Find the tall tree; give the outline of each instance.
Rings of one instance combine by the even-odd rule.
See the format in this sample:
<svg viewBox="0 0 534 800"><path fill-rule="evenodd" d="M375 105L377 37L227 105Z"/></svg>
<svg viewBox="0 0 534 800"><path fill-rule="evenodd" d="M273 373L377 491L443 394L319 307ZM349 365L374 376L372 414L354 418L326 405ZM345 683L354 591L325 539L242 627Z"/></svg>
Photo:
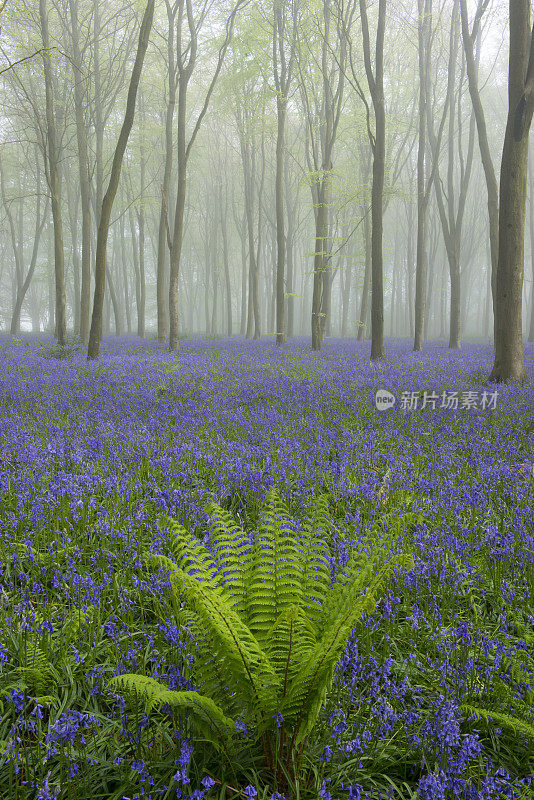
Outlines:
<svg viewBox="0 0 534 800"><path fill-rule="evenodd" d="M449 266L451 291L450 314L449 347L455 349L460 348L461 330L461 276L460 253L463 225L467 196L472 170L474 147L475 119L473 113L470 119L467 154L463 156L462 93L463 80L456 81L456 75L459 41L459 27L458 0L454 0L452 11L449 44L449 56L446 97L442 122L448 112L449 116L448 137L447 190L443 190L439 170L440 137L435 134L431 112L429 107L427 117L429 135L434 162L435 174L434 187ZM458 163L460 168L458 181L455 181L456 167ZM458 196L455 202L455 188Z"/></svg>
<svg viewBox="0 0 534 800"><path fill-rule="evenodd" d="M310 96L302 64L299 63L301 95L306 116L306 151L315 222L315 238L311 324L312 350L320 350L326 327L327 296L331 288L330 258L331 242L329 231L333 153L340 121L345 87L345 73L348 54L349 35L355 8L354 2L338 3L334 8L336 15L332 20L333 6L330 0L324 0L321 4L321 16L318 21L321 43L319 74L321 89ZM307 78L312 77L309 67Z"/></svg>
<svg viewBox="0 0 534 800"><path fill-rule="evenodd" d="M47 178L50 191L54 231L55 298L55 332L59 344L63 346L66 342L66 304L64 266L64 251L60 188L60 177L54 103L54 96L51 61L51 51L46 0L39 0L39 13L43 45L43 57L45 84L46 110L46 122Z"/></svg>
<svg viewBox="0 0 534 800"><path fill-rule="evenodd" d="M493 299L495 294L495 284L498 260L499 210L499 190L488 138L485 113L482 105L478 83L478 65L474 50L474 44L480 36L480 26L482 17L489 4L489 0L479 0L471 32L469 28L468 12L466 0L460 0L460 8L462 28L462 36L466 61L469 90L476 122L480 153L486 182L490 239L491 273L491 283Z"/></svg>
<svg viewBox="0 0 534 800"><path fill-rule="evenodd" d="M385 356L384 341L383 297L383 198L386 151L386 124L384 90L384 43L386 23L386 0L379 0L374 62L374 72L372 63L367 6L367 0L360 0L360 12L365 70L374 110L375 126L373 149L373 171L371 205L372 226L371 237L371 360L379 360Z"/></svg>
<svg viewBox="0 0 534 800"><path fill-rule="evenodd" d="M273 11L273 38L272 42L273 62L273 73L276 92L277 124L275 198L277 252L276 257L276 338L277 344L283 344L286 339L285 296L285 268L286 246L284 211L284 174L285 152L285 131L287 111L288 93L292 77L296 46L297 24L296 1L292 0L291 4L292 28L288 44L287 40L287 17L286 3L281 0L274 0Z"/></svg>
<svg viewBox="0 0 534 800"><path fill-rule="evenodd" d="M111 212L119 181L122 163L131 129L133 124L137 92L153 19L154 9L154 0L148 0L141 25L137 50L130 81L124 120L119 136L114 154L109 184L105 195L103 199L98 230L95 266L95 287L92 318L88 349L88 360L94 360L98 358L99 346L102 336L102 315L104 299L106 271L106 252Z"/></svg>
<svg viewBox="0 0 534 800"><path fill-rule="evenodd" d="M522 332L522 303L524 268L524 234L528 156L528 140L534 107L534 38L530 33L530 0L509 0L509 30L510 34L508 91L509 107L501 164L499 215L499 250L497 272L495 284L495 318L494 323L495 361L490 376L491 381L505 381L509 379L525 379Z"/></svg>
<svg viewBox="0 0 534 800"><path fill-rule="evenodd" d="M173 156L173 126L177 86L177 65L175 55L176 17L178 12L179 0L175 0L173 4L165 0L167 16L167 91L165 117L165 153L163 181L161 187L161 201L158 232L157 267L156 278L157 306L157 320L158 342L166 341L168 333L168 323L165 293L166 289L166 272L167 244L170 253L171 243L168 216L168 202L171 180Z"/></svg>
<svg viewBox="0 0 534 800"><path fill-rule="evenodd" d="M195 18L192 0L180 0L177 15L177 28L176 59L178 76L177 143L177 184L174 217L171 239L169 292L169 350L178 351L179 343L178 293L180 260L182 250L184 230L184 217L187 183L187 170L190 154L209 105L211 97L223 65L225 54L231 39L236 15L245 0L236 0L227 21L225 36L219 51L215 69L189 139L186 132L188 87L197 62L199 29L205 19L205 10L200 8ZM184 36L183 29L186 20L188 36Z"/></svg>
<svg viewBox="0 0 534 800"><path fill-rule="evenodd" d="M80 306L80 325L79 334L82 341L87 343L89 332L90 306L90 291L91 273L90 268L91 246L91 200L87 137L87 125L84 112L85 85L80 42L80 29L78 12L79 0L69 0L70 16L70 33L72 49L72 66L74 77L74 94L78 163L82 217L81 279Z"/></svg>
<svg viewBox="0 0 534 800"><path fill-rule="evenodd" d="M426 122L427 104L430 91L430 52L432 0L418 0L418 56L419 78L419 118L417 168L417 242L416 265L415 314L415 328L414 351L420 351L422 348L425 317L425 297L427 278L426 242L427 211L431 188L426 186L425 177Z"/></svg>

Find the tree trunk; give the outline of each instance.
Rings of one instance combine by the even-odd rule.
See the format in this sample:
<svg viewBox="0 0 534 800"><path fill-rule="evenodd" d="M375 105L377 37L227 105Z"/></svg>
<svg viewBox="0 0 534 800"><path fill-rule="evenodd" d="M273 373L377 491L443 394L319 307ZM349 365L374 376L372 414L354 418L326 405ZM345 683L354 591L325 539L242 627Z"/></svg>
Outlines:
<svg viewBox="0 0 534 800"><path fill-rule="evenodd" d="M449 349L460 349L460 314L461 308L460 304L461 300L461 278L458 257L457 253L456 256L452 261L449 261L450 271L451 298L450 305L450 319L449 342Z"/></svg>
<svg viewBox="0 0 534 800"><path fill-rule="evenodd" d="M321 323L323 304L325 257L326 240L328 233L327 227L328 219L327 214L328 192L328 173L330 166L323 165L323 173L321 178L317 195L317 207L315 231L315 243L313 277L312 312L311 328L312 332L312 348L315 352L321 349L323 329Z"/></svg>
<svg viewBox="0 0 534 800"><path fill-rule="evenodd" d="M48 180L50 189L54 232L55 295L56 315L56 336L60 345L64 346L66 342L66 300L65 291L63 234L61 208L59 165L57 147L50 49L50 43L46 5L45 0L40 0L39 6L43 45L44 51L43 56L45 83L46 113L48 156Z"/></svg>
<svg viewBox="0 0 534 800"><path fill-rule="evenodd" d="M46 221L48 210L48 198L42 217L40 214L40 181L37 187L37 203L35 227L34 239L29 269L21 286L17 288L17 292L13 310L10 328L11 335L18 335L20 331L20 317L23 303L35 271L37 260L39 244L42 232Z"/></svg>
<svg viewBox="0 0 534 800"><path fill-rule="evenodd" d="M177 85L174 52L175 18L176 12L166 0L168 24L167 42L168 96L165 118L165 158L163 182L161 188L161 201L158 234L157 267L156 278L158 342L164 343L167 338L168 325L165 293L166 295L166 274L167 246L170 245L168 233L168 208L173 156L173 125Z"/></svg>
<svg viewBox="0 0 534 800"><path fill-rule="evenodd" d="M141 26L137 51L129 86L125 115L114 154L109 184L103 200L98 229L95 265L95 287L92 318L88 349L88 360L98 359L99 345L102 334L102 313L105 289L106 261L106 252L111 212L119 181L123 157L134 120L136 96L152 23L154 11L154 0L148 0Z"/></svg>
<svg viewBox="0 0 534 800"><path fill-rule="evenodd" d="M277 99L277 124L276 157L275 197L276 215L276 341L279 346L286 341L285 296L285 266L286 244L285 236L283 184L284 170L284 139L287 102L285 96L281 97L279 92Z"/></svg>
<svg viewBox="0 0 534 800"><path fill-rule="evenodd" d="M78 225L79 195L74 187L76 194L73 198L73 188L69 183L67 186L67 198L70 228L71 248L73 271L73 286L74 298L73 302L74 314L74 333L79 336L80 326L80 261L78 243Z"/></svg>
<svg viewBox="0 0 534 800"><path fill-rule="evenodd" d="M375 115L375 132L373 152L373 174L371 203L372 221L371 254L372 263L371 268L371 360L379 360L384 358L383 305L383 195L385 172L386 126L383 71L385 27L386 23L386 0L379 0L375 53L375 69L373 74L371 62L366 0L360 0L360 6L365 67Z"/></svg>
<svg viewBox="0 0 534 800"><path fill-rule="evenodd" d="M532 277L531 290L530 321L528 339L529 343L534 341L534 171L529 163L530 203L529 213L530 231L530 250L531 272Z"/></svg>
<svg viewBox="0 0 534 800"><path fill-rule="evenodd" d="M139 240L139 300L137 320L137 334L140 338L144 338L145 334L146 281L145 276L145 209L144 205L145 179L146 165L144 144L143 140L144 134L144 107L142 93L140 96L140 135L141 139L140 146L140 193L138 218Z"/></svg>
<svg viewBox="0 0 534 800"><path fill-rule="evenodd" d="M228 183L226 180L225 185L224 201L223 203L222 181L219 185L219 196L220 220L223 249L223 260L225 280L226 298L226 310L227 332L228 337L232 337L232 300L231 281L229 263L228 240L227 220L228 214Z"/></svg>
<svg viewBox="0 0 534 800"><path fill-rule="evenodd" d="M287 279L286 283L287 295L287 337L293 337L294 333L295 303L294 291L295 275L295 266L294 262L295 250L295 232L298 201L298 196L296 193L293 205L290 204L290 192L288 163L286 158L284 171L285 177L285 183L287 218L286 255L287 267Z"/></svg>
<svg viewBox="0 0 534 800"><path fill-rule="evenodd" d="M125 312L127 329L128 334L132 334L132 327L130 301L129 290L129 285L126 254L124 228L124 213L120 220L120 261L122 272L122 276L124 291Z"/></svg>
<svg viewBox="0 0 534 800"><path fill-rule="evenodd" d="M473 43L480 40L480 18L484 7L481 0L479 2L473 32L469 31L468 17L466 0L460 0L460 8L464 49L465 54L469 89L476 122L480 153L486 181L489 225L490 232L491 274L492 297L494 297L498 255L499 217L499 201L497 181L488 139L484 110L481 102L478 84L478 52L475 58Z"/></svg>
<svg viewBox="0 0 534 800"><path fill-rule="evenodd" d="M115 288L113 277L111 264L106 264L106 275L108 280L109 288L115 323L115 332L116 336L121 336L123 332L122 327L122 320L120 306Z"/></svg>
<svg viewBox="0 0 534 800"><path fill-rule="evenodd" d="M417 239L416 262L415 315L415 326L414 351L422 350L426 311L425 302L425 295L427 278L426 238L427 212L429 193L426 186L425 175L426 115L426 107L430 86L430 52L429 54L431 25L430 15L432 6L430 0L418 0L418 53L419 75L419 116L417 170Z"/></svg>
<svg viewBox="0 0 534 800"><path fill-rule="evenodd" d="M522 333L522 302L524 259L524 227L526 203L526 188L528 153L528 137L532 116L532 103L530 85L534 60L532 46L528 57L530 2L526 0L510 0L509 108L502 156L500 181L499 248L495 301L495 362L490 377L491 381L502 381L525 378Z"/></svg>
<svg viewBox="0 0 534 800"><path fill-rule="evenodd" d="M89 173L86 124L84 116L84 75L79 43L78 0L70 0L69 5L71 18L72 64L74 75L74 95L79 177L82 214L81 286L80 299L80 321L79 334L83 344L87 343L89 334L91 266L91 193Z"/></svg>
<svg viewBox="0 0 534 800"><path fill-rule="evenodd" d="M177 121L178 139L177 157L178 161L178 179L171 252L170 257L169 306L169 351L177 351L179 347L178 287L180 262L183 240L187 172L186 151L186 110L188 73L182 73L179 80L178 97L178 117Z"/></svg>
<svg viewBox="0 0 534 800"><path fill-rule="evenodd" d="M246 237L246 213L244 208L243 211L243 218L241 227L239 227L239 233L241 245L241 306L240 329L240 335L245 337L247 322L247 260Z"/></svg>
<svg viewBox="0 0 534 800"><path fill-rule="evenodd" d="M372 259L371 246L371 223L369 217L369 211L364 206L362 209L365 257L364 274L364 280L362 290L360 312L360 317L358 327L357 340L361 342L365 341L366 336L369 301L369 295L371 280Z"/></svg>

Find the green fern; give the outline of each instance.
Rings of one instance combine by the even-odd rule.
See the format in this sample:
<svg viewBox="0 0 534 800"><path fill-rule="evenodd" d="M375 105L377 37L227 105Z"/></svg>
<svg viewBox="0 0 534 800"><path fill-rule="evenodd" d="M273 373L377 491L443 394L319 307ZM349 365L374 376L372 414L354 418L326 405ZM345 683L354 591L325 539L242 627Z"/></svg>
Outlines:
<svg viewBox="0 0 534 800"><path fill-rule="evenodd" d="M471 715L475 715L489 724L496 722L512 731L517 735L523 736L534 740L534 726L518 718L511 715L495 711L480 708L469 705L461 705L462 710Z"/></svg>
<svg viewBox="0 0 534 800"><path fill-rule="evenodd" d="M86 609L76 609L68 613L61 624L57 623L54 633L46 631L40 635L33 632L13 632L9 649L15 662L15 667L10 671L15 679L0 690L0 697L6 695L11 689L18 689L23 691L36 702L43 705L58 701L58 687L62 682L62 677L59 671L66 666L70 670L74 658L68 645L77 640L77 635L81 624L89 622L96 608L89 605ZM44 619L43 614L36 614L36 624L42 623ZM59 660L56 654L60 654Z"/></svg>
<svg viewBox="0 0 534 800"><path fill-rule="evenodd" d="M112 679L109 683L110 687L115 687L120 691L139 696L146 701L148 712L159 708L165 704L175 708L187 710L193 718L198 728L204 737L219 747L235 731L235 725L211 699L193 691L185 691L179 692L171 690L159 682L149 677L132 674L123 674ZM215 732L217 738L212 737Z"/></svg>
<svg viewBox="0 0 534 800"><path fill-rule="evenodd" d="M150 677L126 675L111 680L110 685L144 697L149 711L164 703L188 710L204 734L227 739L234 728L232 718L240 717L255 724L268 768L283 764L286 771L293 764L295 751L312 731L332 683L334 671L354 627L364 612L370 612L396 566L412 567L411 556L394 555L402 531L420 521L413 513L397 516L392 512L372 532L331 587L328 536L333 526L326 496L317 497L297 532L286 505L274 489L267 494L256 531L246 533L229 513L212 502L208 507L211 546L210 550L183 528L170 520L172 560L162 555L146 554L147 565L168 570L177 624L187 624L197 642L193 677L201 692L174 692ZM284 717L282 735L277 738L282 752L273 757L277 713Z"/></svg>

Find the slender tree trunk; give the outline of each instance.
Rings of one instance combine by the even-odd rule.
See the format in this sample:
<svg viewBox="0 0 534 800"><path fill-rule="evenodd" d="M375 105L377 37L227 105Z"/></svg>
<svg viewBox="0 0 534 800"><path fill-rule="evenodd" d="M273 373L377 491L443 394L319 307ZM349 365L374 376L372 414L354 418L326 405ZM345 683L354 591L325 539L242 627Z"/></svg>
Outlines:
<svg viewBox="0 0 534 800"><path fill-rule="evenodd" d="M422 351L425 316L425 296L427 277L426 237L428 194L425 177L426 114L426 107L430 86L430 61L429 54L431 0L418 0L418 42L419 86L419 120L417 170L417 241L416 264L415 313L415 328L414 351Z"/></svg>
<svg viewBox="0 0 534 800"><path fill-rule="evenodd" d="M37 187L37 203L35 227L33 246L29 269L20 288L17 288L17 292L13 310L10 328L11 335L18 335L20 331L20 317L23 303L35 271L37 260L39 244L41 236L46 220L48 212L48 199L43 214L40 214L40 180Z"/></svg>
<svg viewBox="0 0 534 800"><path fill-rule="evenodd" d="M287 102L285 96L281 97L279 92L277 99L277 125L276 158L275 196L276 218L276 341L279 346L286 341L285 286L285 266L286 244L285 234L283 185L284 169L284 139Z"/></svg>
<svg viewBox="0 0 534 800"><path fill-rule="evenodd" d="M134 282L135 300L137 319L138 321L140 316L141 294L140 269L139 264L139 246L135 219L132 206L130 205L128 213L130 227L131 247L131 260L133 264L135 281Z"/></svg>
<svg viewBox="0 0 534 800"><path fill-rule="evenodd" d="M106 275L108 280L109 288L115 323L115 332L116 336L121 336L123 332L122 327L122 321L121 312L113 277L112 264L106 264Z"/></svg>
<svg viewBox="0 0 534 800"><path fill-rule="evenodd" d="M478 85L478 59L479 47L476 57L474 51L474 41L480 42L480 19L485 7L483 0L479 0L478 7L472 32L469 31L467 5L466 0L460 0L460 8L462 27L462 35L466 60L469 90L476 122L480 153L486 181L489 225L490 233L491 275L492 297L495 293L495 284L498 259L499 213L499 191L488 139L486 122Z"/></svg>
<svg viewBox="0 0 534 800"><path fill-rule="evenodd" d="M293 205L290 204L290 197L289 174L288 163L286 158L284 167L285 183L287 218L286 253L287 271L287 278L286 285L288 297L287 298L287 337L293 337L294 333L295 303L294 293L295 275L295 265L294 260L295 252L295 227L298 204L298 198L296 194Z"/></svg>
<svg viewBox="0 0 534 800"><path fill-rule="evenodd" d="M530 320L528 339L529 343L534 341L534 171L529 163L530 204L529 210L530 236L530 250L531 272L532 280L531 287Z"/></svg>
<svg viewBox="0 0 534 800"><path fill-rule="evenodd" d="M77 192L74 198L72 188L68 183L67 188L67 198L70 228L71 248L73 268L74 298L73 306L74 308L74 330L77 336L80 331L80 261L78 243L78 224L79 196Z"/></svg>
<svg viewBox="0 0 534 800"><path fill-rule="evenodd" d="M144 204L145 180L146 166L144 142L144 107L142 94L140 94L140 135L141 139L140 146L140 193L138 219L139 239L139 282L140 286L137 325L137 334L140 338L144 338L145 334L146 281L145 276L145 209Z"/></svg>
<svg viewBox="0 0 534 800"><path fill-rule="evenodd" d="M472 169L474 146L475 120L473 114L470 121L468 151L465 161L460 157L460 176L457 209L455 209L454 184L454 174L458 159L455 153L455 136L456 130L460 149L462 136L461 96L462 78L458 83L458 118L455 120L455 107L456 65L459 42L458 17L458 0L454 0L451 23L449 54L447 95L443 119L447 110L449 114L449 130L446 210L439 170L440 136L435 136L431 115L427 115L427 123L433 154L435 173L434 187L447 255L451 282L449 348L454 349L460 348L461 294L460 251L466 198Z"/></svg>
<svg viewBox="0 0 534 800"><path fill-rule="evenodd" d="M435 268L438 236L433 234L431 241L432 243L429 249L429 263L433 266L428 272L426 294L426 309L423 330L423 339L428 339L432 314L433 299L435 275Z"/></svg>
<svg viewBox="0 0 534 800"><path fill-rule="evenodd" d="M186 159L186 108L188 75L182 74L179 79L178 98L178 117L177 121L178 135L178 174L177 189L171 252L170 257L169 308L169 351L177 351L179 347L178 287L180 259L183 241L185 200L186 196L187 164Z"/></svg>
<svg viewBox="0 0 534 800"><path fill-rule="evenodd" d="M325 250L328 233L327 225L328 221L327 213L328 195L328 180L327 173L331 167L325 165L318 189L317 198L316 226L314 259L313 280L312 309L312 349L316 351L321 349L323 332L321 323L323 304L325 258Z"/></svg>
<svg viewBox="0 0 534 800"><path fill-rule="evenodd" d="M228 183L226 180L225 185L224 202L223 200L222 181L219 185L219 197L220 219L223 249L223 260L225 280L226 298L226 311L227 333L228 337L232 337L232 298L231 283L229 263L228 240L227 220L228 214Z"/></svg>
<svg viewBox="0 0 534 800"><path fill-rule="evenodd" d="M89 334L91 266L91 193L89 173L87 142L87 132L84 114L84 75L79 43L78 0L70 0L69 4L71 19L72 63L74 74L74 94L78 163L82 216L81 288L80 299L80 321L79 334L83 344L87 343Z"/></svg>
<svg viewBox="0 0 534 800"><path fill-rule="evenodd" d="M492 299L492 279L493 275L489 239L488 237L487 250L487 265L486 296L485 301L483 321L483 333L487 339L490 335L490 307Z"/></svg>
<svg viewBox="0 0 534 800"><path fill-rule="evenodd" d="M95 216L101 213L103 193L103 144L104 130L102 96L100 66L100 32L101 28L100 17L100 10L101 0L94 0L93 5L93 24L94 28L93 43L93 78L94 82L95 130L95 169L96 173L95 200Z"/></svg>
<svg viewBox="0 0 534 800"><path fill-rule="evenodd" d="M55 335L55 287L54 274L49 272L48 277L48 316L47 325L48 331L51 335ZM53 247L53 228L50 232L50 225L48 225L48 240L47 245L48 254L47 262L49 266L52 263Z"/></svg>
<svg viewBox="0 0 534 800"><path fill-rule="evenodd" d="M45 0L40 0L39 6L43 45L44 50L43 55L45 82L48 165L48 180L50 189L54 232L55 295L56 311L56 336L60 345L64 346L66 342L66 301L65 290L63 233L61 209L59 164L57 148L50 48L50 42L46 4Z"/></svg>
<svg viewBox="0 0 534 800"><path fill-rule="evenodd" d="M88 360L97 359L102 332L102 311L104 300L106 268L106 251L111 212L119 181L122 162L134 119L136 96L152 23L154 11L154 0L148 0L141 26L137 51L130 81L124 120L117 143L114 155L108 188L103 200L98 230L95 266L95 288L92 319L88 349Z"/></svg>
<svg viewBox="0 0 534 800"><path fill-rule="evenodd" d="M166 277L167 245L170 245L168 231L168 208L173 156L173 125L177 86L174 47L176 7L171 7L170 2L166 0L168 24L167 43L167 67L168 95L165 119L165 158L163 182L161 188L161 201L158 234L157 267L156 278L158 342L165 342L167 338L168 325L165 293L166 295Z"/></svg>
<svg viewBox="0 0 534 800"><path fill-rule="evenodd" d="M239 229L239 233L241 245L241 307L240 330L240 335L245 337L247 322L247 260L246 237L246 213L244 208L242 225Z"/></svg>
<svg viewBox="0 0 534 800"><path fill-rule="evenodd" d="M395 228L395 238L393 267L392 284L392 291L390 313L390 334L392 338L395 336L395 319L396 299L399 265L399 255L400 251L398 219Z"/></svg>
<svg viewBox="0 0 534 800"><path fill-rule="evenodd" d="M386 0L379 0L375 53L375 69L373 74L371 62L366 0L360 0L360 6L365 67L375 115L375 132L373 152L373 176L371 201L372 223L372 234L371 249L372 255L371 278L372 291L371 304L371 360L382 360L385 355L384 343L383 296L383 196L385 172L386 128L383 67L386 18Z"/></svg>
<svg viewBox="0 0 534 800"><path fill-rule="evenodd" d="M368 209L363 207L361 212L363 217L364 248L365 252L364 277L361 299L360 316L358 328L357 340L361 342L365 341L366 337L369 302L369 296L371 281L372 260L371 243L371 224Z"/></svg>
<svg viewBox="0 0 534 800"><path fill-rule="evenodd" d="M128 334L132 334L131 309L130 305L129 286L125 242L124 219L124 215L121 215L120 224L120 260L124 290L125 314Z"/></svg>
<svg viewBox="0 0 534 800"><path fill-rule="evenodd" d="M500 186L499 243L499 254L496 280L495 309L495 362L489 380L500 381L525 378L522 333L522 303L524 260L524 231L529 132L532 118L533 102L532 93L534 78L534 53L531 43L529 57L529 31L530 0L510 0L509 108L501 165Z"/></svg>
<svg viewBox="0 0 534 800"><path fill-rule="evenodd" d="M408 209L407 252L407 287L409 314L408 313L409 323L409 330L410 336L414 336L414 315L413 292L413 262L414 258L413 249L413 239L412 230L413 216L412 205L410 204Z"/></svg>

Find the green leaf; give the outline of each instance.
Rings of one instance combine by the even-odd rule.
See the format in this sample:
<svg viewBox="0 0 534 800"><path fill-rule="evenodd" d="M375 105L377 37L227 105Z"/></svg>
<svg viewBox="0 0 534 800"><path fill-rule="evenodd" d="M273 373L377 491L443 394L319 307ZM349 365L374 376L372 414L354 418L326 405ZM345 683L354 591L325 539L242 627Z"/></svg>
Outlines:
<svg viewBox="0 0 534 800"><path fill-rule="evenodd" d="M133 674L124 674L111 679L108 683L108 687L131 694L144 700L148 713L159 708L164 704L189 712L200 731L208 738L216 744L218 740L213 740L211 735L215 732L223 740L230 737L235 731L235 724L233 720L227 717L219 706L210 698L193 691L187 691L179 692L171 690L164 684L150 677Z"/></svg>
<svg viewBox="0 0 534 800"><path fill-rule="evenodd" d="M460 707L467 713L471 715L475 715L483 719L486 723L490 724L495 721L517 734L529 738L534 739L534 726L514 716L495 711L462 704Z"/></svg>

